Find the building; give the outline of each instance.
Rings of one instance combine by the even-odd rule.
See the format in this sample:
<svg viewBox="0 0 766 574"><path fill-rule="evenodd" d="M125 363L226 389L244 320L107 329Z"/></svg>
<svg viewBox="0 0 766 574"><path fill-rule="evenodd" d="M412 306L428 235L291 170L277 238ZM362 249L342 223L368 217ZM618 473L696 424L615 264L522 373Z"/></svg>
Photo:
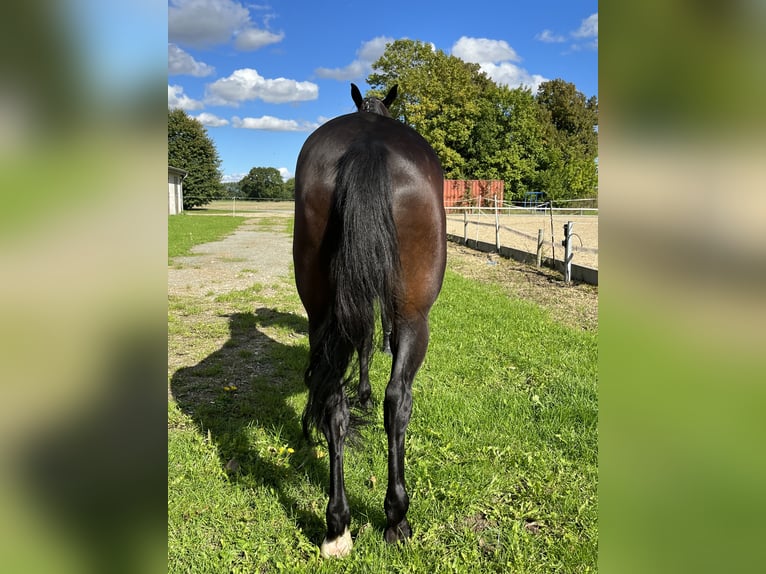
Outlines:
<svg viewBox="0 0 766 574"><path fill-rule="evenodd" d="M183 212L183 181L189 172L172 166L168 166L168 211L169 215L175 215Z"/></svg>

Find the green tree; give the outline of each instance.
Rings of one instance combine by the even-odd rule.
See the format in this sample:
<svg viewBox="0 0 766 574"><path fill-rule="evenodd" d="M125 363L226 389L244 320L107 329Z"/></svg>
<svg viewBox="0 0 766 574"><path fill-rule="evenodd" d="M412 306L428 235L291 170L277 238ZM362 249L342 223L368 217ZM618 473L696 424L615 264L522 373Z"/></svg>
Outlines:
<svg viewBox="0 0 766 574"><path fill-rule="evenodd" d="M284 184L284 199L295 199L295 178L293 177L287 180Z"/></svg>
<svg viewBox="0 0 766 574"><path fill-rule="evenodd" d="M270 199L284 199L284 184L280 173L276 168L270 167L255 167L239 182L241 191L247 198Z"/></svg>
<svg viewBox="0 0 766 574"><path fill-rule="evenodd" d="M389 45L381 58L373 64L373 73L366 79L373 88L372 95L381 96L394 84L398 82L400 96L391 108L392 114L414 128L429 141L439 157L446 177L452 179L503 179L506 186L506 198L523 195L525 191L537 187L537 168L544 155L542 137L544 131L537 105L531 91L522 88L514 89L497 85L482 73L479 66L433 49L431 45L411 40L399 40Z"/></svg>
<svg viewBox="0 0 766 574"><path fill-rule="evenodd" d="M470 140L470 151L467 161L468 172L476 179L501 179L505 181L506 200L523 198L525 192L537 190L537 171L544 154L543 138L544 130L539 118L538 108L531 91L525 88L511 88L494 85L484 93L479 103L482 111L474 124Z"/></svg>
<svg viewBox="0 0 766 574"><path fill-rule="evenodd" d="M382 96L395 84L399 85L399 96L390 109L393 117L397 117L420 133L431 145L439 157L446 177L456 179L469 177L466 164L470 158L472 130L481 113L482 94L494 85L479 69L478 64L467 63L440 50L436 50L429 44L412 40L397 40L387 46L383 56L372 65L374 71L366 78L373 95Z"/></svg>
<svg viewBox="0 0 766 574"><path fill-rule="evenodd" d="M222 195L223 191L221 183L220 158L213 142L209 137L203 125L197 120L190 117L182 109L168 109L168 164L189 172L183 183L183 203L185 209L201 206Z"/></svg>
<svg viewBox="0 0 766 574"><path fill-rule="evenodd" d="M537 181L541 190L545 191L549 199L568 199L592 197L596 195L598 190L597 185L598 176L596 159L598 155L598 102L595 96L588 99L571 84L559 78L540 85L536 98L539 106L540 120L544 127L544 139L546 146L546 153L541 163Z"/></svg>
<svg viewBox="0 0 766 574"><path fill-rule="evenodd" d="M238 198L242 196L242 193L240 189L240 182L226 182L222 184L225 193L227 197L232 197L230 198L236 197Z"/></svg>
<svg viewBox="0 0 766 574"><path fill-rule="evenodd" d="M582 152L596 158L598 145L598 135L596 130L598 125L598 102L595 96L588 99L576 89L575 85L560 79L555 79L541 84L538 89L536 99L544 111L547 121L555 128L557 135L570 140L570 143L582 147Z"/></svg>
<svg viewBox="0 0 766 574"><path fill-rule="evenodd" d="M479 65L465 62L425 43L413 40L398 40L388 45L383 55L373 65L367 81L372 88L368 95L383 97L394 84L399 84L399 96L390 109L392 115L418 131L432 146L440 159L446 179L503 179L506 187L506 199L521 199L527 191L543 191L552 198L588 197L597 194L596 174L598 105L596 98L587 99L571 84L559 79L543 83L536 96L526 88L510 88L496 84L480 71Z"/></svg>

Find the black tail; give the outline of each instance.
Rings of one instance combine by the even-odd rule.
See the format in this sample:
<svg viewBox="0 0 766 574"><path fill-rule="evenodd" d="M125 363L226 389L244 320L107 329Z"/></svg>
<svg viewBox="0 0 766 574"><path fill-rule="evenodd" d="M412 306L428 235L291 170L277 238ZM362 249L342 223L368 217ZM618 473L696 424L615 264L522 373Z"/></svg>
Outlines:
<svg viewBox="0 0 766 574"><path fill-rule="evenodd" d="M356 349L371 354L375 323L375 302L380 302L382 313L393 320L400 275L399 250L392 208L392 186L387 164L387 151L383 145L373 141L358 141L338 160L333 212L328 221L325 247L330 254L330 273L334 299L333 304L315 334L306 376L309 396L303 415L303 432L309 438L311 427L324 432L326 413L335 412L339 406L344 413L349 413L348 396L356 390L347 388L351 381L347 374Z"/></svg>

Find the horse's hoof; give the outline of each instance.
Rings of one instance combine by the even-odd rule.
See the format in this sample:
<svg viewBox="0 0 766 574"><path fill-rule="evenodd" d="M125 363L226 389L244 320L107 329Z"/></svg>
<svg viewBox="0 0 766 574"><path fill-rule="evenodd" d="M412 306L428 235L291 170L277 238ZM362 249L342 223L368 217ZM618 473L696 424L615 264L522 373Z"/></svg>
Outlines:
<svg viewBox="0 0 766 574"><path fill-rule="evenodd" d="M325 538L320 548L320 554L323 559L333 558L341 558L350 554L353 545L350 532L347 527L342 535L331 541L329 541Z"/></svg>
<svg viewBox="0 0 766 574"><path fill-rule="evenodd" d="M400 524L395 527L387 527L384 533L384 538L387 543L403 542L412 537L411 527L405 518Z"/></svg>

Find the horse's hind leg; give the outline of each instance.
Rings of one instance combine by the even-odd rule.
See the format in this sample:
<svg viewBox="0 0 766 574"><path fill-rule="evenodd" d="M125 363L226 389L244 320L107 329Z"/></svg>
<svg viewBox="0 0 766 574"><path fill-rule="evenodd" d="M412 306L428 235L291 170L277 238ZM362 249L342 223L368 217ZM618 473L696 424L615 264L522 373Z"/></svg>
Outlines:
<svg viewBox="0 0 766 574"><path fill-rule="evenodd" d="M384 534L385 540L390 543L411 537L411 529L406 517L409 506L409 499L406 489L404 473L404 446L406 429L410 419L412 407L412 382L425 356L429 338L427 315L418 314L412 321L404 321L396 327L394 338L394 361L391 378L386 389L384 408L384 423L388 438L388 483L384 506L387 519L387 527Z"/></svg>
<svg viewBox="0 0 766 574"><path fill-rule="evenodd" d="M381 351L390 356L392 353L390 342L390 339L392 331L391 322L390 318L386 315L385 311L381 310L381 323L382 329L383 339L381 347Z"/></svg>
<svg viewBox="0 0 766 574"><path fill-rule="evenodd" d="M358 404L364 410L368 410L371 406L371 386L369 376L369 365L372 352L372 340L370 337L357 351L359 358L359 384L357 394Z"/></svg>
<svg viewBox="0 0 766 574"><path fill-rule="evenodd" d="M350 418L348 400L341 388L328 402L323 429L328 443L330 470L330 478L329 499L326 511L327 534L320 548L320 553L323 558L340 557L348 555L352 548L352 541L349 529L350 521L350 510L346 495L344 484L343 458L345 437L348 431Z"/></svg>

